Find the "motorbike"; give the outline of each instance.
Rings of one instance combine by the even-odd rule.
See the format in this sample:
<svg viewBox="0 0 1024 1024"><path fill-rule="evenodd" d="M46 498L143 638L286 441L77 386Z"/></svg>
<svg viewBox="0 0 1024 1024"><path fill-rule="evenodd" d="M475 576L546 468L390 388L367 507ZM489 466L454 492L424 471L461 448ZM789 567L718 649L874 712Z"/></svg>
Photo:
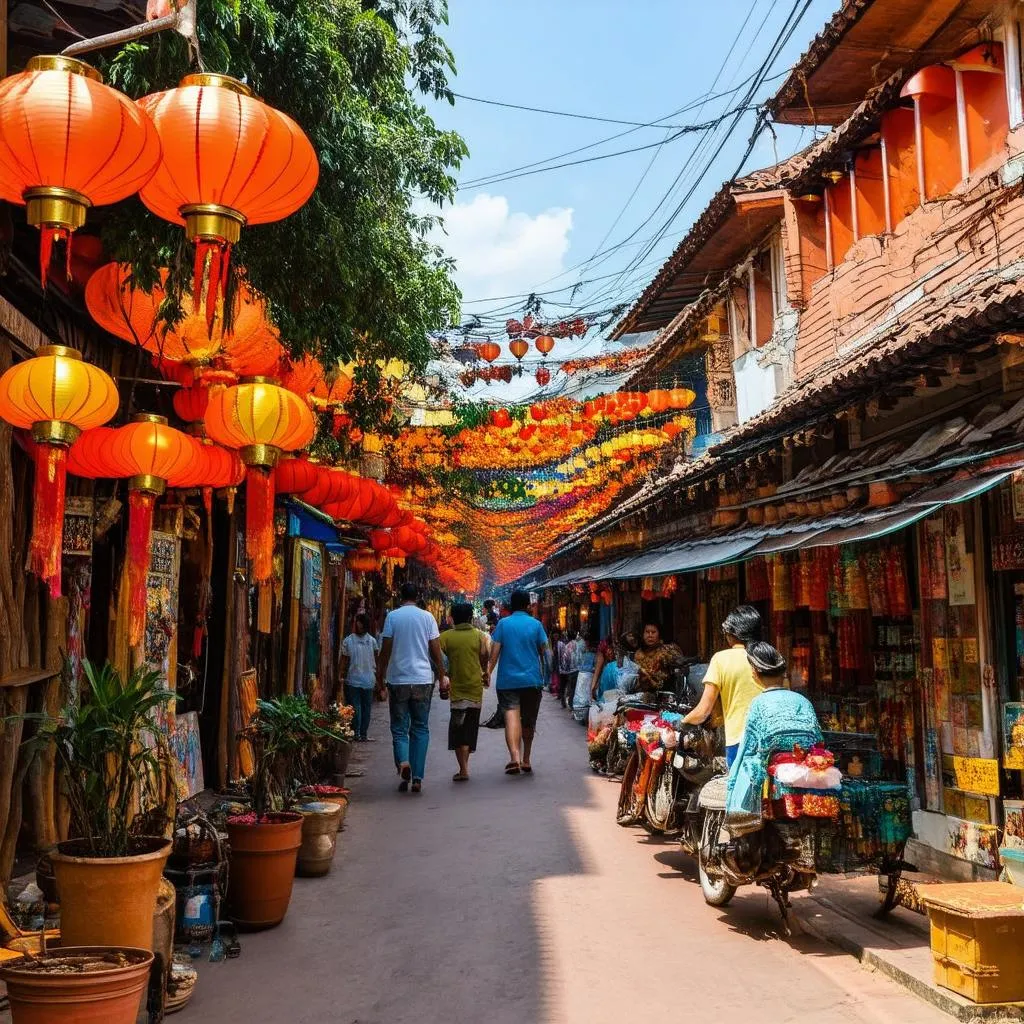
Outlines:
<svg viewBox="0 0 1024 1024"><path fill-rule="evenodd" d="M688 662L679 667L672 690L659 693L657 704L621 701L620 706L626 706L626 726L620 728L614 740L620 747L629 743L629 732L633 733L632 750L624 766L617 817L619 825L627 826L640 822L652 832L666 834L681 830L686 813L695 809L700 787L715 774L715 735L712 730L699 726L678 727L670 722L650 740L644 739L645 725L658 723L664 714L685 716L694 706L703 672L693 673L693 680L689 679L693 663ZM629 714L642 716L630 722Z"/></svg>
<svg viewBox="0 0 1024 1024"><path fill-rule="evenodd" d="M740 886L755 884L766 889L778 905L782 918L784 934L790 935L789 916L791 893L812 888L816 879L814 863L814 830L818 827L814 822L801 819L793 821L762 821L758 829L733 837L726 827L727 774L718 774L702 786L697 797L695 810L686 814L680 838L682 850L697 859L700 886L706 903L715 907L726 907Z"/></svg>

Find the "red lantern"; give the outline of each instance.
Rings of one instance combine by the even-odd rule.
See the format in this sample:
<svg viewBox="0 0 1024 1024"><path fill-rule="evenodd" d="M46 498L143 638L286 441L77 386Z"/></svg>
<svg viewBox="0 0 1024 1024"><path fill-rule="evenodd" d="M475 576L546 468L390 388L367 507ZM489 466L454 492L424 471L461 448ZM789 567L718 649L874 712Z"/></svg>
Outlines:
<svg viewBox="0 0 1024 1024"><path fill-rule="evenodd" d="M535 377L537 382L540 387L545 387L550 383L551 375L550 371L545 367L539 367L536 372Z"/></svg>
<svg viewBox="0 0 1024 1024"><path fill-rule="evenodd" d="M492 412L490 417L492 425L500 429L506 429L512 426L512 419L507 409L501 408Z"/></svg>
<svg viewBox="0 0 1024 1024"><path fill-rule="evenodd" d="M25 71L5 78L0 84L0 198L27 207L28 222L41 229L40 276L45 291L53 241L67 240L67 270L70 277L72 233L84 224L88 207L111 204L132 195L154 175L160 162L160 144L152 121L132 100L104 84L100 73L83 62L64 56L37 56L30 58Z"/></svg>
<svg viewBox="0 0 1024 1024"><path fill-rule="evenodd" d="M529 349L529 343L523 339L515 339L510 342L509 349L517 361L521 361L527 353Z"/></svg>
<svg viewBox="0 0 1024 1024"><path fill-rule="evenodd" d="M542 335L536 338L535 345L539 352L546 358L554 348L555 342L552 337L546 335Z"/></svg>
<svg viewBox="0 0 1024 1024"><path fill-rule="evenodd" d="M664 389L655 389L647 393L647 403L652 413L657 414L667 410L670 406L671 401L670 392Z"/></svg>
<svg viewBox="0 0 1024 1024"><path fill-rule="evenodd" d="M392 538L392 534L389 530L380 529L370 531L369 538L371 546L375 552L381 552L391 547L393 543Z"/></svg>
<svg viewBox="0 0 1024 1024"><path fill-rule="evenodd" d="M492 363L500 356L501 352L500 346L496 343L489 339L489 340L479 346L479 354L487 363Z"/></svg>
<svg viewBox="0 0 1024 1024"><path fill-rule="evenodd" d="M296 211L307 201L316 186L319 170L317 157L307 137L291 118L257 99L248 86L225 75L204 73L187 75L176 88L142 98L138 104L151 115L163 148L163 158L156 173L139 194L148 208L165 220L185 225L188 238L196 244L192 301L200 307L203 281L207 274L206 310L211 321L218 294L224 293L232 245L238 241L243 226L278 221Z"/></svg>

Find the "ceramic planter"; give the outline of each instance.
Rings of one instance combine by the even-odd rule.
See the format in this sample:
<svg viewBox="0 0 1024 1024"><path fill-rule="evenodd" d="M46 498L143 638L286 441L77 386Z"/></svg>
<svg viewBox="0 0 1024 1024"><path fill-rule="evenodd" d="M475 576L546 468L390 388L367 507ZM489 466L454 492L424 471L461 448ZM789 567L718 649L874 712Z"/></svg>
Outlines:
<svg viewBox="0 0 1024 1024"><path fill-rule="evenodd" d="M162 873L171 848L171 842L160 837L144 837L138 841L138 853L131 856L107 858L86 856L83 842L77 840L60 843L51 856L60 903L62 941L69 946L110 946L152 950L153 918Z"/></svg>
<svg viewBox="0 0 1024 1024"><path fill-rule="evenodd" d="M279 924L286 914L291 895L297 856L302 839L303 816L293 812L282 812L267 815L257 822L252 814L227 819L230 849L228 903L228 915L240 927L250 929L270 928Z"/></svg>
<svg viewBox="0 0 1024 1024"><path fill-rule="evenodd" d="M302 841L298 856L296 870L299 875L305 877L318 877L328 874L336 851L337 835L342 810L339 804L320 802L313 802L300 805L299 810L302 815Z"/></svg>
<svg viewBox="0 0 1024 1024"><path fill-rule="evenodd" d="M72 947L54 950L47 959L96 956L112 957L120 955L126 964L105 970L86 973L47 973L44 960L37 964L20 961L0 966L0 980L6 983L13 1024L135 1024L148 982L154 954L144 949L101 947Z"/></svg>
<svg viewBox="0 0 1024 1024"><path fill-rule="evenodd" d="M305 802L321 802L340 805L341 809L338 825L338 831L342 830L347 812L349 801L349 790L344 787L328 785L317 785L306 789L300 792L300 798Z"/></svg>

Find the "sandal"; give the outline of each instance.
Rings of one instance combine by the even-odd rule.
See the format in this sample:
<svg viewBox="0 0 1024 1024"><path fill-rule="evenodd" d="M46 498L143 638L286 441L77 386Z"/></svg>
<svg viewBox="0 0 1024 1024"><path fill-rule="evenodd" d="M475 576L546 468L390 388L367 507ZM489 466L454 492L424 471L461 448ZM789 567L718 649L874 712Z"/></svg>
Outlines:
<svg viewBox="0 0 1024 1024"><path fill-rule="evenodd" d="M518 762L511 761L505 766L504 770L506 775L517 775L521 773L521 768Z"/></svg>
<svg viewBox="0 0 1024 1024"><path fill-rule="evenodd" d="M453 775L452 780L454 782L458 782L469 781L470 776L468 774L464 774L460 772L458 772Z"/></svg>
<svg viewBox="0 0 1024 1024"><path fill-rule="evenodd" d="M521 769L522 773L527 774L532 774L532 766L528 764L522 764Z"/></svg>
<svg viewBox="0 0 1024 1024"><path fill-rule="evenodd" d="M398 790L400 792L407 792L409 788L409 783L411 776L411 766L407 763L400 766L399 771L402 780L399 785Z"/></svg>
<svg viewBox="0 0 1024 1024"><path fill-rule="evenodd" d="M411 789L412 793L420 793L422 785L422 780L418 779L414 779L412 782Z"/></svg>

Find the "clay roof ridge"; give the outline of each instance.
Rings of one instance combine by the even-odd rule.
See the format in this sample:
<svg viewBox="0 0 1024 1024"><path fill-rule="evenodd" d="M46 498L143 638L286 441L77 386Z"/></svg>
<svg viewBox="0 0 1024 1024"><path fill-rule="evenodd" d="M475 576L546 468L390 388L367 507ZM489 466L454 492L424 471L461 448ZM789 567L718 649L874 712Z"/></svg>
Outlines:
<svg viewBox="0 0 1024 1024"><path fill-rule="evenodd" d="M807 78L816 71L849 31L873 4L875 0L843 0L841 7L837 10L794 65L785 81L776 93L765 105L774 120L779 120L779 114L804 91Z"/></svg>

